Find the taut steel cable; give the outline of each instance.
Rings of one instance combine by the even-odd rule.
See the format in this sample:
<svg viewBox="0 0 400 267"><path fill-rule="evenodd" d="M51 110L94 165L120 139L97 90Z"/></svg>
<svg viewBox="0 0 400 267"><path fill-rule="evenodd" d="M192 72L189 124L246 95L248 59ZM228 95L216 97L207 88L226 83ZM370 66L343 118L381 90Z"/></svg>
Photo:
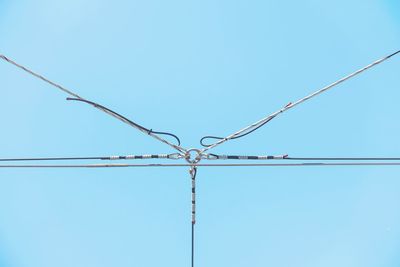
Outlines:
<svg viewBox="0 0 400 267"><path fill-rule="evenodd" d="M159 136L153 131L150 131L128 120L124 117L100 105L94 105L94 107L119 120L125 123L158 140L181 152L186 152L186 150L178 144L178 145L173 144ZM49 84L74 97L73 100L79 100L88 103L95 103L90 101L89 101L80 96L68 89L50 80L19 64L9 58L5 56L0 54L0 58L9 63L17 67ZM179 141L179 138L172 134L161 132L161 133L170 135L174 137Z"/></svg>
<svg viewBox="0 0 400 267"><path fill-rule="evenodd" d="M203 164L199 163L195 164L186 163L182 164L70 164L61 164L53 165L49 164L33 165L22 164L4 165L0 164L0 168L113 168L146 167L213 167L308 167L312 166L315 167L338 166L400 166L400 162L333 162L335 163L329 162L328 163L322 162L313 162L311 163L242 163L208 164Z"/></svg>
<svg viewBox="0 0 400 267"><path fill-rule="evenodd" d="M186 149L180 146L180 140L176 135L165 132L158 132L144 127L132 121L112 110L106 107L83 98L62 86L48 79L17 63L1 54L0 58L51 85L72 96L69 100L80 101L89 104L115 118L168 145L180 153L166 154L137 155L95 157L69 157L25 158L6 158L0 159L0 162L51 161L94 160L118 160L141 159L185 159L187 163L183 164L124 164L120 163L92 164L0 164L0 168L108 168L149 167L189 167L191 181L191 266L194 267L195 224L196 222L196 177L198 167L323 167L346 166L400 166L400 158L381 157L290 157L287 155L261 155L257 156L249 155L229 155L207 154L205 152L229 140L243 137L253 132L266 124L280 114L306 101L375 66L392 57L400 52L400 50L370 64L307 96L287 105L268 116L226 137L208 136L203 137L199 142L205 147L201 150L196 148ZM199 163L202 159L209 160L275 160L312 161L314 162L282 163L217 163L207 164ZM173 144L158 135L167 135L176 139L177 144ZM207 139L217 139L216 143L208 144L203 142Z"/></svg>
<svg viewBox="0 0 400 267"><path fill-rule="evenodd" d="M171 154L156 154L134 155L120 155L106 156L84 157L49 157L27 158L0 158L0 162L29 161L62 161L81 160L79 161L86 160L124 160L147 159L172 159L176 160L182 157L179 153L173 153Z"/></svg>
<svg viewBox="0 0 400 267"><path fill-rule="evenodd" d="M326 86L325 87L310 94L305 97L298 100L293 103L291 102L282 108L266 117L238 131L226 137L206 136L201 139L200 142L205 148L202 149L202 152L209 150L229 140L239 138L251 133L264 125L280 114L308 100L342 83L375 66L400 53L400 50L399 50L372 63L344 77ZM219 141L208 145L203 143L205 139L218 139Z"/></svg>

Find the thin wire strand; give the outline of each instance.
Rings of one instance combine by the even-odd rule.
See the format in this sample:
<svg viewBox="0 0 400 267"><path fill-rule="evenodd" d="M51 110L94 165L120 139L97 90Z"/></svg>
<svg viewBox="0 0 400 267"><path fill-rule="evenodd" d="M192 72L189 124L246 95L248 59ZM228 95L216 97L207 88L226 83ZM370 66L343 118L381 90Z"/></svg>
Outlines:
<svg viewBox="0 0 400 267"><path fill-rule="evenodd" d="M62 86L56 83L51 81L43 76L38 74L27 68L19 64L5 56L0 54L0 58L13 65L36 77L49 84L57 88L74 97L78 98L83 99L82 97Z"/></svg>
<svg viewBox="0 0 400 267"><path fill-rule="evenodd" d="M0 162L4 162L23 161L62 161L81 160L107 160L111 158L109 157L39 157L37 158L2 158L1 157Z"/></svg>
<svg viewBox="0 0 400 267"><path fill-rule="evenodd" d="M400 158L396 157L285 157L284 160L302 160L306 161L311 160L318 160L337 161L364 161L362 160L369 161L381 161L385 160L390 161L399 161L400 159Z"/></svg>
<svg viewBox="0 0 400 267"><path fill-rule="evenodd" d="M59 161L92 160L125 160L148 159L172 159L176 160L181 158L181 155L177 153L171 154L158 154L136 155L123 155L105 156L83 157L47 157L25 158L0 158L0 162L26 161Z"/></svg>
<svg viewBox="0 0 400 267"><path fill-rule="evenodd" d="M363 161L361 160L370 161L384 161L382 160L391 161L400 161L400 157L290 157L287 155L256 155L258 156L252 155L223 155L213 154L209 153L210 157L205 159L214 160L257 160L255 161L264 160L294 160L298 161L301 160L306 161L313 160L320 161L324 160L331 161Z"/></svg>
<svg viewBox="0 0 400 267"><path fill-rule="evenodd" d="M193 167L191 166L200 167L313 167L336 166L400 166L400 162L338 162L334 163L318 162L314 162L310 163L254 163L226 164L80 164L70 165L66 164L52 165L25 165L0 165L0 168L115 168L122 167L120 168L137 167Z"/></svg>
<svg viewBox="0 0 400 267"><path fill-rule="evenodd" d="M399 53L400 53L400 50L399 50L372 63L344 77L328 85L323 88L312 93L305 97L300 99L293 103L289 103L289 104L268 116L240 130L226 137L220 137L208 136L208 138L218 139L220 140L205 147L200 151L204 152L213 148L229 140L241 137L246 135L250 133L264 125L271 120L280 114L308 100L320 94L361 73L383 62ZM201 140L201 144L204 145L204 136Z"/></svg>
<svg viewBox="0 0 400 267"><path fill-rule="evenodd" d="M195 245L194 240L194 236L195 238L194 233L195 235L194 230L194 224L191 224L191 266L194 267L194 243Z"/></svg>
<svg viewBox="0 0 400 267"><path fill-rule="evenodd" d="M191 220L192 230L191 235L192 233L191 244L191 266L194 267L194 254L195 250L194 249L195 243L194 236L195 238L195 233L196 213L196 183L197 167L196 167L192 165L189 171L191 178L191 205L192 210L191 211Z"/></svg>
<svg viewBox="0 0 400 267"><path fill-rule="evenodd" d="M67 100L74 101L79 101L91 105L96 108L100 108L115 115L117 118L132 126L133 127L138 128L144 131L148 134L152 133L154 134L163 135L167 135L172 137L175 138L178 144L177 143L178 147L181 143L180 139L174 134L166 132L154 131L143 126L137 123L136 123L122 115L106 107L94 102L83 99L77 98L67 98Z"/></svg>
<svg viewBox="0 0 400 267"><path fill-rule="evenodd" d="M37 78L38 78L47 83L76 98L82 101L89 101L68 89L50 80L39 74L38 74L31 70L19 64L5 56L0 54L0 59L2 59L7 62L21 69ZM160 141L181 152L186 152L186 149L185 149L179 145L177 145L173 144L166 140L151 132L150 133L139 127L135 126L131 124L127 121L106 109L103 109L103 108L99 106L94 106L99 110L100 110L113 117L131 126Z"/></svg>
<svg viewBox="0 0 400 267"><path fill-rule="evenodd" d="M400 161L400 158L392 157L287 157L286 155L274 156L252 156L222 155L210 154L214 158L204 158L207 160L253 160L257 161L264 160L289 160L300 161L298 160L307 161L311 160L318 161L323 161L321 160L330 161ZM137 155L126 155L104 156L82 157L42 157L20 158L0 158L0 162L27 161L62 161L95 160L123 160L146 159L170 159L177 160L183 158L182 154L176 153L170 154L159 154Z"/></svg>

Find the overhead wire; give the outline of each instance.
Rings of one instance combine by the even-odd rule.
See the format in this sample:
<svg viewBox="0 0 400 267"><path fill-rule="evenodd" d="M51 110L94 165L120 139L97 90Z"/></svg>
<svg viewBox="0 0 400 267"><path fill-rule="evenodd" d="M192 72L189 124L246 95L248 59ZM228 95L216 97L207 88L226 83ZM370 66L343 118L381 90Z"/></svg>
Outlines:
<svg viewBox="0 0 400 267"><path fill-rule="evenodd" d="M248 156L204 154L204 152L232 139L237 139L245 136L255 131L263 126L280 114L326 91L374 66L379 64L400 52L399 50L360 69L319 90L316 91L307 96L287 105L268 116L226 137L210 136L204 136L200 141L201 145L205 147L201 150L194 149L188 150L180 146L181 144L180 139L173 133L154 131L143 126L106 107L94 102L84 99L75 93L56 83L42 76L4 56L0 54L0 58L51 85L70 95L66 100L79 101L89 104L115 118L172 147L182 153L169 154L149 155L108 156L102 157L74 157L10 158L6 158L0 159L0 162L31 161L58 161L81 160L118 160L133 159L164 158L179 159L188 156L189 152L195 150L201 155L206 155L205 159L226 159L230 160L234 159L245 160L268 160L272 159L306 161L315 161L313 162L287 163L228 163L222 164L218 163L210 164L206 164L195 162L191 162L184 164L111 164L12 164L0 164L0 168L108 168L131 167L190 167L190 172L192 180L192 218L191 261L192 267L194 266L194 236L195 214L195 180L197 171L197 167L308 167L312 166L317 167L350 166L400 166L400 162L392 162L400 160L400 158L358 157L288 157L288 155L270 156ZM158 135L164 135L172 137L178 142L176 144L171 143ZM219 141L209 144L204 142L208 139L213 139ZM318 162L320 161L330 161L328 162Z"/></svg>
<svg viewBox="0 0 400 267"><path fill-rule="evenodd" d="M257 126L250 130L242 134L235 136L229 139L237 139L245 136L255 131L263 126L274 118L276 116L273 116L261 123ZM206 144L205 145L204 140L209 139L222 140L225 138L223 137L213 136L207 135L209 136L205 136L200 139L200 144L204 147L208 147L212 145L210 144Z"/></svg>
<svg viewBox="0 0 400 267"><path fill-rule="evenodd" d="M313 160L318 160L337 161L364 161L362 160L369 161L385 161L383 160L392 161L399 161L400 159L399 157L285 157L284 160L300 160L304 161Z"/></svg>
<svg viewBox="0 0 400 267"><path fill-rule="evenodd" d="M203 159L212 161L217 160L253 160L257 161L264 160L275 160L310 161L312 160L317 161L387 161L400 161L400 157L290 157L287 155L226 155L211 154L211 153L206 155ZM176 160L185 158L184 154L174 153L169 154L155 154L133 155L122 155L102 156L80 157L41 157L19 158L0 158L0 162L41 161L66 161L99 160L124 160L147 159L171 159Z"/></svg>
<svg viewBox="0 0 400 267"><path fill-rule="evenodd" d="M114 168L145 167L312 167L345 166L400 166L400 162L333 162L313 162L309 163L236 163L238 164L233 163L219 164L220 163L210 164L200 164L202 163L192 164L189 163L185 164L70 164L61 164L53 165L49 164L47 165L43 164L37 165L18 164L6 165L0 164L0 168Z"/></svg>
<svg viewBox="0 0 400 267"><path fill-rule="evenodd" d="M0 162L26 161L65 161L88 160L123 160L146 159L173 159L175 160L181 158L180 154L176 153L170 154L157 154L135 155L122 155L104 156L82 157L47 157L25 158L0 158Z"/></svg>
<svg viewBox="0 0 400 267"><path fill-rule="evenodd" d="M277 116L282 113L310 99L338 85L348 80L369 69L383 62L399 53L400 53L400 50L399 50L372 63L344 77L298 100L294 102L290 102L285 106L277 111L266 117L226 137L208 136L201 138L200 143L205 147L201 150L204 152L213 148L229 140L239 138L251 133L263 126ZM210 144L205 144L204 141L206 139L215 139L219 141Z"/></svg>
<svg viewBox="0 0 400 267"><path fill-rule="evenodd" d="M137 123L136 123L122 115L106 107L92 101L86 100L87 99L75 98L67 98L67 100L74 101L78 101L86 103L91 105L95 107L95 108L99 108L108 112L114 115L121 120L132 126L140 129L150 134L167 135L172 137L176 139L178 147L179 145L180 147L181 142L179 138L174 134L166 132L155 131L151 129L149 129Z"/></svg>
<svg viewBox="0 0 400 267"><path fill-rule="evenodd" d="M385 160L392 161L400 161L400 157L289 157L287 154L283 155L222 155L214 154L210 153L209 159L216 160L295 160L297 161L302 160L306 161L313 160L322 161L320 160L335 161L340 161L338 160L347 161L358 161L363 160L370 161L374 160L379 161Z"/></svg>
<svg viewBox="0 0 400 267"><path fill-rule="evenodd" d="M191 266L194 267L194 253L195 237L195 233L196 213L196 183L197 167L192 165L189 171L191 178L191 205L192 208L191 213L191 240Z"/></svg>
<svg viewBox="0 0 400 267"><path fill-rule="evenodd" d="M160 141L181 152L186 152L186 149L180 146L180 142L179 138L175 135L170 133L153 131L143 127L129 120L117 113L96 103L95 108L96 108L117 119L135 128ZM73 97L69 100L79 100L88 103L95 103L85 99L77 94L66 88L29 69L26 67L17 63L4 55L0 55L0 59L1 59L15 66L41 80L57 88ZM178 142L178 144L173 144L159 136L156 133L163 135L168 135L174 137Z"/></svg>

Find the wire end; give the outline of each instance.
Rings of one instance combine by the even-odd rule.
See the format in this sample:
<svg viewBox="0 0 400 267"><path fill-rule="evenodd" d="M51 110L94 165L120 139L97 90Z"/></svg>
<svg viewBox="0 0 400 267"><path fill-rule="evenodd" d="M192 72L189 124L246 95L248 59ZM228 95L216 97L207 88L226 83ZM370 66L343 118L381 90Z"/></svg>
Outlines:
<svg viewBox="0 0 400 267"><path fill-rule="evenodd" d="M400 53L400 50L397 51L388 56L387 58L389 58L396 55Z"/></svg>

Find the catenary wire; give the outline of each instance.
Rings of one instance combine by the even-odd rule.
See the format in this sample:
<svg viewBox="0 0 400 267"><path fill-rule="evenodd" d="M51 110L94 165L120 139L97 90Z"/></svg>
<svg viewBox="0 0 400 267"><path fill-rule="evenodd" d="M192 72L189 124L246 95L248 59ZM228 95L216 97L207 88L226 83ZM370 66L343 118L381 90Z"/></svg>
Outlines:
<svg viewBox="0 0 400 267"><path fill-rule="evenodd" d="M163 135L167 135L172 137L176 139L178 147L181 143L179 138L174 134L166 132L155 131L151 129L149 129L141 125L134 122L122 115L104 106L94 102L87 100L79 98L67 98L67 100L84 102L95 107L95 108L99 108L103 110L111 113L121 120L132 126L140 129L148 133L149 134L153 133L154 134Z"/></svg>
<svg viewBox="0 0 400 267"><path fill-rule="evenodd" d="M87 100L77 94L66 88L62 86L27 68L17 63L9 58L5 56L0 54L0 59L1 59L21 69L39 79L57 88L75 98L85 102L89 101ZM105 109L99 105L95 107L97 107L96 108L117 119L123 122L128 124L133 127L160 141L181 152L186 152L186 150L178 144L178 145L173 144L159 136L152 131L147 131L140 127L138 127L126 120L121 117L123 116L119 116L115 113L108 109ZM177 136L162 132L161 133L170 135L175 137Z"/></svg>
<svg viewBox="0 0 400 267"><path fill-rule="evenodd" d="M194 267L194 246L195 242L194 244L195 233L194 228L195 226L192 222L191 227L191 266Z"/></svg>
<svg viewBox="0 0 400 267"><path fill-rule="evenodd" d="M172 153L174 154L157 154L135 155L121 155L105 156L83 157L47 157L25 158L0 158L0 162L26 161L64 161L87 160L123 160L146 159L177 159L181 158L180 154L176 153Z"/></svg>
<svg viewBox="0 0 400 267"><path fill-rule="evenodd" d="M400 158L396 157L285 157L284 160L302 160L306 161L311 160L318 160L337 161L364 161L362 160L369 161L385 161L383 160L392 161L399 161L400 159Z"/></svg>
<svg viewBox="0 0 400 267"><path fill-rule="evenodd" d="M323 160L332 161L363 161L361 160L370 161L374 160L379 161L385 160L390 161L400 161L400 157L290 157L287 155L222 155L209 153L209 159L216 160L295 160L297 161L302 160L306 161L313 160L319 161Z"/></svg>
<svg viewBox="0 0 400 267"><path fill-rule="evenodd" d="M273 117L271 117L267 120L261 123L257 126L250 130L244 133L234 137L230 138L231 139L237 139L245 136L255 131L263 126L275 117L274 115ZM213 136L207 135L209 136L205 136L200 139L200 144L204 147L208 147L212 145L206 144L204 142L204 140L211 139L217 140L221 140L225 139L223 137Z"/></svg>
<svg viewBox="0 0 400 267"><path fill-rule="evenodd" d="M25 165L27 164L21 165L17 164L13 165L4 165L0 164L0 168L113 168L144 167L209 167L312 167L345 166L400 166L400 162L334 162L336 163L328 162L313 162L311 163L247 163L229 164L231 163L221 164L76 164L72 165L66 164L50 165Z"/></svg>
<svg viewBox="0 0 400 267"><path fill-rule="evenodd" d="M399 50L372 63L344 77L328 85L323 88L312 93L303 98L300 99L293 103L291 102L282 108L268 116L240 130L226 137L208 136L203 137L199 142L206 147L202 149L202 153L217 146L227 141L232 139L236 139L244 136L258 129L277 116L282 113L310 99L344 82L365 71L383 62L399 53L400 53L400 50ZM204 139L215 139L220 140L214 143L210 144L204 144Z"/></svg>
<svg viewBox="0 0 400 267"><path fill-rule="evenodd" d="M272 167L285 166L287 167L292 166L388 166L390 165L399 166L400 163L394 162L338 162L334 163L316 162L310 163L273 164L197 164L134 164L113 164L67 165L0 165L0 168L88 168L124 167L170 167L189 166L192 168L196 168L200 166L220 166L218 167L228 166L232 167L237 166L268 166ZM379 63L400 52L399 51L387 57L379 61L379 60L356 72L294 103L290 103L280 110L265 118L227 137L207 136L201 139L201 144L206 147L202 152L212 148L229 140L243 137L253 132L263 126L278 115L291 108L323 92ZM62 87L18 64L0 55L2 59L7 61L50 84L75 97L72 100L82 101L90 104L108 114L140 130L173 147L182 153L187 151L180 146L179 138L172 134L163 132L155 132L131 121L119 114L96 103L88 101ZM177 139L179 145L174 145L170 143L162 138L157 136L156 134L172 136ZM192 267L194 264L194 223L192 223ZM323 158L283 158L281 159L304 160L322 160ZM204 144L204 139L218 139L219 141L211 145ZM325 160L357 160L347 158L324 158ZM251 156L247 156L247 159L255 159ZM370 158L363 158L363 160L373 160ZM244 159L239 156L237 159ZM236 157L231 155L226 157L232 157Z"/></svg>
<svg viewBox="0 0 400 267"><path fill-rule="evenodd" d="M283 160L304 161L308 161L312 160L317 161L387 161L400 161L400 158L396 157L290 157L286 155L261 155L257 156L251 155L219 155L209 153L209 157L203 158L206 160L254 160L258 161L263 160ZM120 155L104 156L82 157L41 157L19 158L0 158L0 162L29 161L70 161L93 160L122 160L145 159L171 159L176 160L184 158L184 155L177 153L170 154L156 154L134 155Z"/></svg>

